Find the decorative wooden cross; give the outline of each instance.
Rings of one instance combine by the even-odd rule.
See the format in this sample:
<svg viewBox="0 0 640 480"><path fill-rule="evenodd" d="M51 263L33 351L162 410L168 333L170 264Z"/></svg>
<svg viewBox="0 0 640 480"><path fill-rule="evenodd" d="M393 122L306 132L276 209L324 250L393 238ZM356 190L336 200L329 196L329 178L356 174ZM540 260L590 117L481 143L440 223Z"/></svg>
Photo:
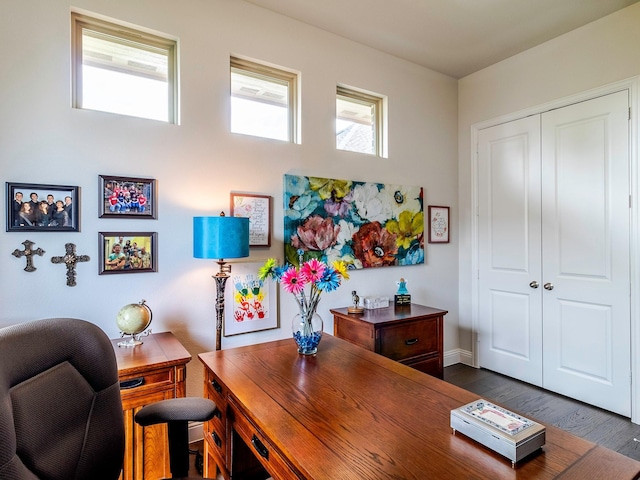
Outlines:
<svg viewBox="0 0 640 480"><path fill-rule="evenodd" d="M26 257L26 267L23 269L27 272L34 272L37 268L33 264L33 255L35 254L41 256L46 252L40 248L34 249L32 248L35 243L29 240L26 240L22 243L25 247L23 251L16 249L11 253L17 258L24 256Z"/></svg>
<svg viewBox="0 0 640 480"><path fill-rule="evenodd" d="M53 264L65 263L67 268L67 286L76 286L76 264L79 262L85 262L90 260L89 255L76 255L75 251L76 249L76 245L72 243L66 243L65 246L66 254L63 256L52 257L51 260Z"/></svg>

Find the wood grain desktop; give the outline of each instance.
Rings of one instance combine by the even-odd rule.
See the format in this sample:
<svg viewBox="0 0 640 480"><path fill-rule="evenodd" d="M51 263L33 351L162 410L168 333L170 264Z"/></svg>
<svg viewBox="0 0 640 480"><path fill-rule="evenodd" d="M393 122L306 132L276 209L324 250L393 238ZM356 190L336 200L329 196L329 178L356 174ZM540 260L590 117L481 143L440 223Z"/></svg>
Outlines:
<svg viewBox="0 0 640 480"><path fill-rule="evenodd" d="M451 410L477 399L477 395L335 337L325 334L316 357L298 356L293 340L283 340L198 355L205 367L205 392L220 403L225 418L205 425L205 476L215 477L218 468L224 478L244 478L242 469L255 467L246 458L236 457L238 451L249 450L264 469L264 477L270 475L276 479L382 479L387 478L548 479L560 477L565 479L604 478L631 479L640 476L640 463L551 426L547 426L546 445L542 450L523 460L513 469L509 460L460 435L453 435L449 423ZM221 447L217 448L212 438L212 428L216 428Z"/></svg>

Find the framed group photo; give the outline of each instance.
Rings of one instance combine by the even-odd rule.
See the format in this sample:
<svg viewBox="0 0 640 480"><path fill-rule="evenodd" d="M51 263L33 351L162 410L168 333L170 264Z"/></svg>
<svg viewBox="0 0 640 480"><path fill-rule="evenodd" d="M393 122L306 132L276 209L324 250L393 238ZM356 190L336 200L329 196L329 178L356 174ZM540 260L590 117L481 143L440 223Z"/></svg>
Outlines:
<svg viewBox="0 0 640 480"><path fill-rule="evenodd" d="M7 201L6 222L6 231L54 231L75 232L79 231L80 206L79 199L79 186L70 186L6 182Z"/></svg>
<svg viewBox="0 0 640 480"><path fill-rule="evenodd" d="M99 275L153 272L157 272L157 232L99 232Z"/></svg>
<svg viewBox="0 0 640 480"><path fill-rule="evenodd" d="M231 272L225 288L225 306L223 328L223 333L225 337L246 333L278 328L279 324L278 305L278 287L275 281L269 278L263 281L258 279L258 271L265 261L261 262L238 262L231 263Z"/></svg>
<svg viewBox="0 0 640 480"><path fill-rule="evenodd" d="M106 218L112 217L119 218L157 219L157 204L156 179L99 175L99 218Z"/></svg>

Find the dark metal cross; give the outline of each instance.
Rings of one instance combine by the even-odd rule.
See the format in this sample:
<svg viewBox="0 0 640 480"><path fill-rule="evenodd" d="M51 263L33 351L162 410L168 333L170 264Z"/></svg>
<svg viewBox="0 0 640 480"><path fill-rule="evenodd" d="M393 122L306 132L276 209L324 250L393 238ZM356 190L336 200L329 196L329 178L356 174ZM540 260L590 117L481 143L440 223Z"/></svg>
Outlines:
<svg viewBox="0 0 640 480"><path fill-rule="evenodd" d="M53 264L65 263L67 268L67 286L76 286L76 264L79 262L86 262L90 260L89 255L76 255L75 251L76 249L76 245L72 243L66 243L65 246L66 254L63 256L52 257L51 260Z"/></svg>
<svg viewBox="0 0 640 480"><path fill-rule="evenodd" d="M36 270L36 268L33 264L33 255L35 254L41 256L46 252L40 248L34 249L32 248L35 243L29 240L26 240L22 243L25 247L23 251L16 249L11 253L17 258L24 256L26 257L26 265L24 270L28 272L32 272Z"/></svg>

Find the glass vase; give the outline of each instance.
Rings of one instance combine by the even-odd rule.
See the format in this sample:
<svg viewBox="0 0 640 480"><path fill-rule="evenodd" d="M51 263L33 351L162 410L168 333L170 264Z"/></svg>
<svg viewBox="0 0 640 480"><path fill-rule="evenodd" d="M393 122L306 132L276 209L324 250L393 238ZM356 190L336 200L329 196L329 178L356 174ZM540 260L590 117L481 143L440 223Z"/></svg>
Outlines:
<svg viewBox="0 0 640 480"><path fill-rule="evenodd" d="M313 355L317 353L319 343L323 333L323 319L316 313L303 312L298 314L293 318L292 327L293 337L298 347L298 353L305 355Z"/></svg>

